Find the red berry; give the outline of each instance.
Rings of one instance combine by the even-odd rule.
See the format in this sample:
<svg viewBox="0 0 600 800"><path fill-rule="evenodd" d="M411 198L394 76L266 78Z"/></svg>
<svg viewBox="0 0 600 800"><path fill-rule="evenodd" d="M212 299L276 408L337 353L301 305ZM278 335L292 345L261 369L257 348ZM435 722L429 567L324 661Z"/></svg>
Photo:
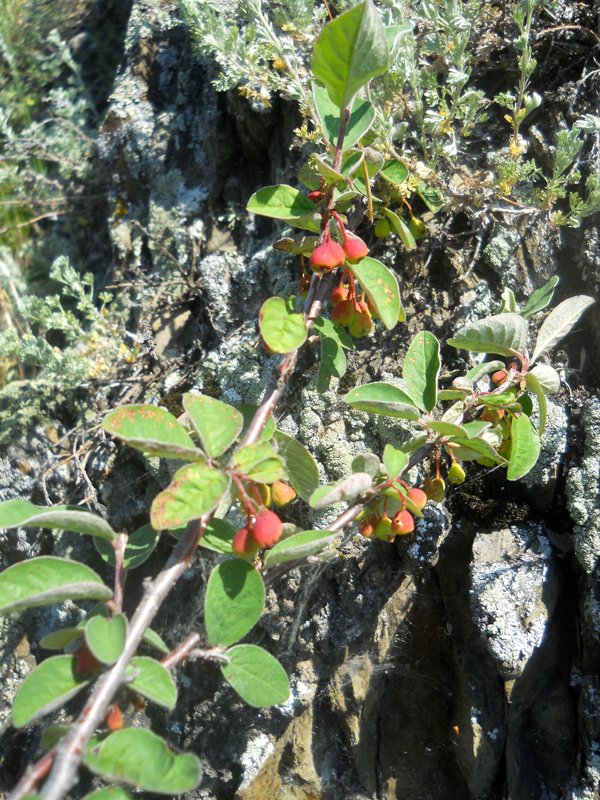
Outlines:
<svg viewBox="0 0 600 800"><path fill-rule="evenodd" d="M100 663L85 644L83 644L74 652L75 660L74 669L75 673L82 676L91 674L99 669Z"/></svg>
<svg viewBox="0 0 600 800"><path fill-rule="evenodd" d="M505 370L499 370L494 372L491 379L493 383L497 386L499 386L507 380L508 374Z"/></svg>
<svg viewBox="0 0 600 800"><path fill-rule="evenodd" d="M310 192L307 196L312 202L316 203L320 201L323 197L324 196L322 191L318 190L315 190Z"/></svg>
<svg viewBox="0 0 600 800"><path fill-rule="evenodd" d="M418 488L411 488L408 492L408 496L416 508L420 511L424 508L426 504L428 499L426 493L422 490Z"/></svg>
<svg viewBox="0 0 600 800"><path fill-rule="evenodd" d="M330 297L330 301L332 306L336 306L340 303L349 299L350 291L348 287L343 286L339 286L332 290Z"/></svg>
<svg viewBox="0 0 600 800"><path fill-rule="evenodd" d="M352 234L349 234L346 238L343 244L343 248L347 258L351 261L358 261L363 258L369 253L369 249L365 242L359 237Z"/></svg>
<svg viewBox="0 0 600 800"><path fill-rule="evenodd" d="M331 312L331 318L333 322L346 326L353 320L356 312L355 310L354 301L350 300L344 300L336 305Z"/></svg>
<svg viewBox="0 0 600 800"><path fill-rule="evenodd" d="M261 548L272 547L281 537L283 530L283 525L279 517L273 511L265 510L257 515L256 519L252 528L253 537L256 542Z"/></svg>
<svg viewBox="0 0 600 800"><path fill-rule="evenodd" d="M404 535L412 533L414 530L414 519L408 511L404 510L398 512L393 518L391 530L394 535Z"/></svg>
<svg viewBox="0 0 600 800"><path fill-rule="evenodd" d="M112 732L114 732L122 729L124 724L122 712L118 705L112 704L109 709L106 719L107 728Z"/></svg>
<svg viewBox="0 0 600 800"><path fill-rule="evenodd" d="M330 270L340 266L345 262L346 255L341 246L335 241L329 240L316 247L310 257L310 265L313 269L317 270L321 269Z"/></svg>
<svg viewBox="0 0 600 800"><path fill-rule="evenodd" d="M359 338L368 334L373 330L373 324L371 314L366 303L364 302L360 302L353 318L348 325L348 329L351 335L356 338Z"/></svg>
<svg viewBox="0 0 600 800"><path fill-rule="evenodd" d="M259 548L250 531L246 527L238 530L234 536L232 544L232 549L235 554L245 556L251 556L255 554Z"/></svg>

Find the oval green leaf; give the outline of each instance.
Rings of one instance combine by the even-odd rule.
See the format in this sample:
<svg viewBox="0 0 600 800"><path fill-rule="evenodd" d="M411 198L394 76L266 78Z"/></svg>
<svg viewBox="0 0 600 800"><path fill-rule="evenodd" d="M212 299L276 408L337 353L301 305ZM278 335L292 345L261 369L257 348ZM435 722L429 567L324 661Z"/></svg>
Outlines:
<svg viewBox="0 0 600 800"><path fill-rule="evenodd" d="M233 524L225 520L214 517L207 526L203 535L200 541L201 546L213 551L225 554L232 554L232 541L237 529Z"/></svg>
<svg viewBox="0 0 600 800"><path fill-rule="evenodd" d="M235 468L238 472L247 476L256 482L263 483L272 483L277 480L285 479L285 473L283 467L283 460L275 451L272 445L268 442L258 442L239 449L234 455L233 463Z"/></svg>
<svg viewBox="0 0 600 800"><path fill-rule="evenodd" d="M588 307L595 302L594 298L582 295L569 298L558 305L545 320L539 330L534 352L531 361L533 362L545 351L554 347L573 327Z"/></svg>
<svg viewBox="0 0 600 800"><path fill-rule="evenodd" d="M238 641L251 630L262 614L265 598L265 588L262 578L252 565L244 561L235 559L222 562L212 572L207 585L204 605L205 615L205 626L208 640L211 644L226 646Z"/></svg>
<svg viewBox="0 0 600 800"><path fill-rule="evenodd" d="M251 196L246 209L251 213L285 221L291 226L315 232L320 232L320 215L317 214L315 204L298 190L287 185L277 185L264 187Z"/></svg>
<svg viewBox="0 0 600 800"><path fill-rule="evenodd" d="M527 414L523 413L512 421L511 430L512 447L507 472L507 478L512 481L520 479L532 469L538 459L541 448L540 438Z"/></svg>
<svg viewBox="0 0 600 800"><path fill-rule="evenodd" d="M165 655L169 653L170 651L168 647L162 638L157 632L150 628L147 628L144 632L142 639L144 643Z"/></svg>
<svg viewBox="0 0 600 800"><path fill-rule="evenodd" d="M372 485L372 478L368 473L356 472L343 479L334 483L323 485L316 489L310 497L309 504L313 509L318 510L339 502L347 502L352 501L370 489Z"/></svg>
<svg viewBox="0 0 600 800"><path fill-rule="evenodd" d="M84 633L87 646L96 659L104 664L111 665L116 662L124 648L127 634L127 620L123 614L119 614L112 618L108 618L98 615L91 617L87 622L84 629Z"/></svg>
<svg viewBox="0 0 600 800"><path fill-rule="evenodd" d="M115 786L99 789L86 795L82 800L131 800L131 795L121 787Z"/></svg>
<svg viewBox="0 0 600 800"><path fill-rule="evenodd" d="M158 530L176 528L191 520L198 518L212 510L229 487L230 479L226 474L215 468L201 463L186 466L177 471L170 485L154 499L151 509L151 525Z"/></svg>
<svg viewBox="0 0 600 800"><path fill-rule="evenodd" d="M440 348L437 338L428 331L423 331L416 334L408 348L403 364L403 377L407 391L417 406L425 411L431 411L437 403L437 385L440 369L440 360L439 356Z"/></svg>
<svg viewBox="0 0 600 800"><path fill-rule="evenodd" d="M159 532L153 528L150 524L146 524L128 536L123 561L123 568L129 570L138 567L146 561L154 550L158 541L159 536ZM101 540L95 540L95 545L103 560L114 566L115 562L115 551L113 547Z"/></svg>
<svg viewBox="0 0 600 800"><path fill-rule="evenodd" d="M111 542L116 538L116 534L106 521L86 510L72 506L41 507L22 499L14 499L0 503L0 528L35 527L57 529L91 535Z"/></svg>
<svg viewBox="0 0 600 800"><path fill-rule="evenodd" d="M279 455L283 458L289 482L300 498L307 501L319 484L319 471L315 460L308 450L297 440L281 431L277 431L274 436Z"/></svg>
<svg viewBox="0 0 600 800"><path fill-rule="evenodd" d="M394 328L403 313L397 278L392 271L379 261L367 256L355 264L348 265L351 271L361 284L381 321L388 330Z"/></svg>
<svg viewBox="0 0 600 800"><path fill-rule="evenodd" d="M304 559L316 555L334 543L339 536L339 533L334 533L324 530L309 530L295 534L279 542L265 554L265 562L267 567L271 567L277 564L284 563L295 560Z"/></svg>
<svg viewBox="0 0 600 800"><path fill-rule="evenodd" d="M338 16L326 25L318 36L313 49L312 64L312 71L316 79L326 87L331 100L340 110L346 108L360 88L373 78L383 73L388 67L389 54L385 31L377 10L370 0L365 1Z"/></svg>
<svg viewBox="0 0 600 800"><path fill-rule="evenodd" d="M381 382L375 382L354 388L344 398L347 403L357 410L382 415L402 418L415 421L420 418L420 414L413 401L406 393L392 384Z"/></svg>
<svg viewBox="0 0 600 800"><path fill-rule="evenodd" d="M110 734L104 741L93 740L88 746L84 761L85 766L93 772L109 780L122 781L143 790L174 796L191 791L197 787L202 775L201 763L194 754L188 753L176 755L172 752L164 740L149 730L138 728L129 728Z"/></svg>
<svg viewBox="0 0 600 800"><path fill-rule="evenodd" d="M415 250L417 246L416 241L409 227L401 218L401 217L391 210L387 208L382 208L389 222L393 232L397 234L407 251Z"/></svg>
<svg viewBox="0 0 600 800"><path fill-rule="evenodd" d="M409 459L407 453L394 447L392 444L386 444L383 455L383 462L386 472L389 477L398 477L407 467Z"/></svg>
<svg viewBox="0 0 600 800"><path fill-rule="evenodd" d="M459 436L466 437L467 433L462 426L454 423L442 421L427 421L427 426L436 433L446 437L453 436Z"/></svg>
<svg viewBox="0 0 600 800"><path fill-rule="evenodd" d="M340 120L340 108L330 100L327 88L313 81L313 96L322 127L330 143L335 146L339 140ZM375 119L375 111L373 105L368 101L357 97L353 103L349 119L346 128L343 149L347 150L355 145L371 127Z"/></svg>
<svg viewBox="0 0 600 800"><path fill-rule="evenodd" d="M0 574L0 613L4 614L22 609L53 604L69 599L74 600L83 599L109 600L112 596L112 590L104 585L100 577L88 567L77 562L51 556L42 556L15 564Z"/></svg>
<svg viewBox="0 0 600 800"><path fill-rule="evenodd" d="M107 432L120 439L133 448L152 456L178 459L197 460L203 458L203 454L195 445L187 431L170 412L160 406L131 404L122 406L107 415L102 424Z"/></svg>
<svg viewBox="0 0 600 800"><path fill-rule="evenodd" d="M127 685L132 690L158 705L170 710L175 706L177 698L177 688L171 674L161 663L147 656L135 656L131 661L127 671L126 676L129 681Z"/></svg>
<svg viewBox="0 0 600 800"><path fill-rule="evenodd" d="M508 357L526 353L528 325L526 320L518 314L511 312L488 317L464 326L456 333L454 338L448 339L447 343L456 348L476 352L492 353Z"/></svg>
<svg viewBox="0 0 600 800"><path fill-rule="evenodd" d="M544 309L551 301L554 293L554 289L560 280L557 276L552 276L544 285L535 291L533 293L520 313L527 319L536 313Z"/></svg>
<svg viewBox="0 0 600 800"><path fill-rule="evenodd" d="M12 709L12 722L15 727L20 728L37 719L61 707L89 683L89 679L78 676L75 672L75 657L68 655L58 655L47 659L40 664L36 668L25 680L19 688L14 699Z"/></svg>
<svg viewBox="0 0 600 800"><path fill-rule="evenodd" d="M228 650L226 654L229 659L229 663L221 667L223 675L237 693L250 705L256 707L267 707L283 703L288 699L290 691L289 681L285 671L277 659L263 649L255 645L239 645Z"/></svg>
<svg viewBox="0 0 600 800"><path fill-rule="evenodd" d="M381 174L384 179L395 186L399 186L405 182L409 175L409 170L402 162L395 160L390 160L386 162L381 170Z"/></svg>
<svg viewBox="0 0 600 800"><path fill-rule="evenodd" d="M242 430L244 421L242 414L232 406L211 397L194 393L185 393L183 397L183 406L191 422L199 437L202 447L207 455L212 458L216 458L224 453L236 440Z"/></svg>
<svg viewBox="0 0 600 800"><path fill-rule="evenodd" d="M51 632L42 638L39 643L42 648L50 650L61 650L77 639L82 636L82 629L73 627L71 628L65 628Z"/></svg>
<svg viewBox="0 0 600 800"><path fill-rule="evenodd" d="M259 313L259 327L262 338L271 351L282 354L295 350L303 344L307 337L307 329L304 314L291 312L285 300L280 297L271 297L263 303Z"/></svg>

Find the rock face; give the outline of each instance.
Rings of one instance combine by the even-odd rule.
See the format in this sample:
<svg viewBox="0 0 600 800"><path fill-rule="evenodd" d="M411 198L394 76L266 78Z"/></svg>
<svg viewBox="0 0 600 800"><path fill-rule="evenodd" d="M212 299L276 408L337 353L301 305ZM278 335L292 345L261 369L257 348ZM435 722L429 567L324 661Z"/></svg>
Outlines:
<svg viewBox="0 0 600 800"><path fill-rule="evenodd" d="M474 478L452 497L448 512L432 503L411 541L391 546L349 535L336 562L294 570L270 586L266 612L252 638L280 657L291 677L293 696L287 704L264 712L246 707L223 685L216 667L196 662L180 669L180 701L170 717L149 710L154 725L175 746L196 751L205 764L205 778L193 797L223 800L394 800L591 800L600 796L599 601L596 581L600 551L600 407L585 376L578 393L551 415L542 463L526 486L508 486L501 474ZM176 297L176 311L158 310L149 331L155 357L173 364L151 397L165 396L182 382L230 402L258 402L278 363L256 347L255 312L268 293L286 294L296 289L292 264L267 247L269 225L246 219L241 210L252 190L287 177L296 156L289 148L296 112L281 102L259 114L233 94L219 96L212 87L210 67L195 59L174 3L163 0L134 0L124 55L102 131L99 153L113 178L110 194L128 209L111 227L118 277L140 276L157 287L184 275L191 290ZM421 254L395 260L410 321L374 349L369 339L354 352L348 377L321 396L315 390L316 355L308 347L301 369L281 407L281 426L315 452L327 480L344 474L355 455L401 439L403 426L347 411L339 396L356 382L398 379L398 357L417 328L429 328L442 338L471 314L487 314L500 277L515 289L537 287L547 275L568 270L576 239L541 228L521 230L497 224L482 256L482 276L468 274L468 263L451 251L434 259L430 277ZM204 556L187 572L155 624L173 647L188 633L190 620L200 621L202 588L214 559ZM138 516L160 477L133 455L124 466L127 481L108 476L102 489L109 513L122 524ZM593 247L576 255L588 278L574 288L595 295L598 277ZM18 659L44 655L18 646L24 625L3 644ZM30 485L13 484L14 493L29 495ZM24 671L13 659L7 662L13 675ZM19 458L11 450L8 470L14 470Z"/></svg>

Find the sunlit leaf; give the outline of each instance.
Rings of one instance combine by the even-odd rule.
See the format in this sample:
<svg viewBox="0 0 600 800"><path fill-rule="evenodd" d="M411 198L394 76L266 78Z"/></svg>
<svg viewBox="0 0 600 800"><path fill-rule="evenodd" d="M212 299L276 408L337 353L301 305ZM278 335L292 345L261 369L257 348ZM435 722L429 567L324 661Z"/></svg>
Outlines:
<svg viewBox="0 0 600 800"><path fill-rule="evenodd" d="M255 645L238 645L229 649L226 653L229 659L229 663L221 667L224 677L241 697L250 705L256 707L267 707L283 703L288 699L290 690L288 677L280 663L273 656L263 649Z"/></svg>
<svg viewBox="0 0 600 800"><path fill-rule="evenodd" d="M545 351L554 347L563 337L567 335L588 307L595 302L594 298L582 294L568 299L560 303L547 317L539 330L534 352L531 361L533 362Z"/></svg>
<svg viewBox="0 0 600 800"><path fill-rule="evenodd" d="M420 414L413 401L406 393L392 384L381 382L375 382L354 388L344 398L347 403L357 410L382 415L402 418L415 421L419 419Z"/></svg>
<svg viewBox="0 0 600 800"><path fill-rule="evenodd" d="M106 600L112 597L112 590L104 585L100 577L88 567L75 561L49 556L42 556L15 564L0 573L0 613L6 613L33 607L48 605L68 600L87 599Z"/></svg>
<svg viewBox="0 0 600 800"><path fill-rule="evenodd" d="M545 284L534 292L529 299L524 307L520 312L527 320L531 316L547 307L551 301L554 293L554 289L560 280L557 276L552 276Z"/></svg>
<svg viewBox="0 0 600 800"><path fill-rule="evenodd" d="M390 444L386 444L383 455L383 462L386 473L390 477L398 477L407 467L409 459L407 454L403 451L396 448Z"/></svg>
<svg viewBox="0 0 600 800"><path fill-rule="evenodd" d="M157 405L123 405L107 415L102 424L107 432L123 441L130 446L149 455L169 458L195 460L203 458L203 454L195 445L187 431L169 411Z"/></svg>
<svg viewBox="0 0 600 800"><path fill-rule="evenodd" d="M155 497L151 509L151 525L158 530L176 528L191 520L196 519L212 510L229 487L230 478L220 470L201 463L187 465L176 472L170 485Z"/></svg>
<svg viewBox="0 0 600 800"><path fill-rule="evenodd" d="M509 357L517 353L522 354L526 352L528 324L526 320L518 314L512 313L505 313L486 318L467 324L460 329L453 338L448 339L448 344L456 348L476 352L492 353Z"/></svg>
<svg viewBox="0 0 600 800"><path fill-rule="evenodd" d="M85 766L93 772L109 780L121 781L143 790L174 796L189 792L196 788L202 775L201 763L194 754L188 753L176 755L171 751L165 741L147 729L139 728L127 728L113 733L103 740L92 740L88 746L84 761Z"/></svg>
<svg viewBox="0 0 600 800"><path fill-rule="evenodd" d="M290 311L288 305L282 297L271 297L264 302L259 312L259 327L262 338L272 352L284 354L299 348L307 338L307 331L306 322L303 314Z"/></svg>
<svg viewBox="0 0 600 800"><path fill-rule="evenodd" d="M273 437L277 445L278 453L283 459L287 473L288 481L296 492L306 502L319 484L319 471L315 460L308 450L297 440L278 430Z"/></svg>
<svg viewBox="0 0 600 800"><path fill-rule="evenodd" d="M125 645L127 630L127 620L123 614L119 614L112 618L107 618L97 615L90 618L85 625L84 631L86 643L93 656L102 663L110 665L117 661Z"/></svg>
<svg viewBox="0 0 600 800"><path fill-rule="evenodd" d="M49 507L37 506L27 500L19 499L14 499L0 503L0 528L35 527L57 529L91 535L111 542L116 538L116 534L111 527L105 520L86 510L75 506L59 506Z"/></svg>
<svg viewBox="0 0 600 800"><path fill-rule="evenodd" d="M329 546L338 538L339 533L334 533L324 530L308 530L290 536L277 543L274 547L267 551L265 561L267 567L300 559L304 559L316 555Z"/></svg>
<svg viewBox="0 0 600 800"><path fill-rule="evenodd" d="M223 561L212 572L207 585L204 605L206 634L209 642L214 645L229 645L235 643L250 631L262 614L265 598L265 590L263 581L260 575L252 565L239 559Z"/></svg>
<svg viewBox="0 0 600 800"><path fill-rule="evenodd" d="M403 364L403 376L406 388L408 393L418 407L425 411L431 411L437 403L437 383L440 371L439 342L434 335L426 331L417 333L408 348Z"/></svg>
<svg viewBox="0 0 600 800"><path fill-rule="evenodd" d="M367 473L356 472L341 480L334 483L324 485L315 490L311 496L309 503L312 508L317 510L336 503L346 501L351 501L355 499L371 488L372 482L371 476Z"/></svg>
<svg viewBox="0 0 600 800"><path fill-rule="evenodd" d="M183 406L190 420L200 439L201 444L206 454L212 458L220 456L230 447L240 434L243 427L243 415L232 406L211 397L189 392L183 395Z"/></svg>
<svg viewBox="0 0 600 800"><path fill-rule="evenodd" d="M361 98L355 98L346 128L343 147L345 151L352 147L365 135L372 125L375 119L375 110L370 102ZM323 129L330 143L335 146L339 138L340 122L340 108L332 102L326 88L313 81L313 95Z"/></svg>
<svg viewBox="0 0 600 800"><path fill-rule="evenodd" d="M68 655L58 655L47 659L37 666L21 685L16 693L12 708L12 722L15 727L20 728L37 719L61 707L89 683L89 679L78 676L75 671L75 657Z"/></svg>
<svg viewBox="0 0 600 800"><path fill-rule="evenodd" d="M512 421L511 430L512 447L507 472L507 479L513 481L520 479L532 469L538 459L541 448L540 438L528 416L523 413Z"/></svg>
<svg viewBox="0 0 600 800"><path fill-rule="evenodd" d="M247 205L247 210L252 213L285 221L291 226L315 232L320 232L320 216L316 211L315 204L298 190L287 185L277 185L264 187L252 195Z"/></svg>
<svg viewBox="0 0 600 800"><path fill-rule="evenodd" d="M386 329L393 329L398 322L403 309L401 302L397 278L394 273L379 261L368 256L361 259L358 263L349 265L350 270L358 280L365 291L369 300Z"/></svg>
<svg viewBox="0 0 600 800"><path fill-rule="evenodd" d="M268 442L259 442L240 448L234 455L234 466L238 472L247 476L258 483L272 483L277 480L283 480L285 476L283 465L283 460L275 451L272 445Z"/></svg>
<svg viewBox="0 0 600 800"><path fill-rule="evenodd" d="M171 675L167 669L156 660L146 656L137 656L132 658L126 674L129 681L127 685L132 690L158 705L171 710L175 706L177 698L177 688Z"/></svg>

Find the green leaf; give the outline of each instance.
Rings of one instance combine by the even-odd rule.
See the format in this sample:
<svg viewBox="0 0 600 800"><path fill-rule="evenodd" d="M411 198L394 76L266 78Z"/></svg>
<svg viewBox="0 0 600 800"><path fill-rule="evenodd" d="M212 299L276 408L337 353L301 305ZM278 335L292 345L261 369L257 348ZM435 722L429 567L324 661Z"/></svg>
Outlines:
<svg viewBox="0 0 600 800"><path fill-rule="evenodd" d="M397 279L394 273L379 261L368 256L353 264L348 267L366 292L368 298L385 327L389 330L394 328L403 312Z"/></svg>
<svg viewBox="0 0 600 800"><path fill-rule="evenodd" d="M298 190L287 185L277 185L264 187L251 196L246 209L251 213L285 221L291 226L315 232L320 232L320 216L317 212L314 203Z"/></svg>
<svg viewBox="0 0 600 800"><path fill-rule="evenodd" d="M368 473L356 472L343 479L334 483L324 485L315 490L311 496L309 504L313 509L318 510L339 502L347 502L352 501L370 489L372 485L372 478Z"/></svg>
<svg viewBox="0 0 600 800"><path fill-rule="evenodd" d="M594 298L583 295L579 295L570 298L560 303L548 316L540 328L531 362L533 363L543 352L554 347L563 337L567 335L588 307L595 302Z"/></svg>
<svg viewBox="0 0 600 800"><path fill-rule="evenodd" d="M473 460L482 457L489 458L500 464L506 464L506 459L499 455L494 447L488 442L480 438L466 438L456 437L452 439L451 445L446 445L462 460Z"/></svg>
<svg viewBox="0 0 600 800"><path fill-rule="evenodd" d="M465 389L440 389L438 392L438 401L463 400L470 393Z"/></svg>
<svg viewBox="0 0 600 800"><path fill-rule="evenodd" d="M560 280L557 276L553 276L541 287L533 293L520 313L527 319L548 306L552 299L554 293L554 289Z"/></svg>
<svg viewBox="0 0 600 800"><path fill-rule="evenodd" d="M195 445L187 431L172 414L162 407L151 405L132 405L123 405L107 415L102 424L108 433L120 439L133 448L152 456L180 459L195 460L203 458L203 454Z"/></svg>
<svg viewBox="0 0 600 800"><path fill-rule="evenodd" d="M176 472L170 486L155 497L151 509L151 525L158 530L176 528L211 511L218 503L223 494L228 490L230 483L229 476L217 469L201 463L197 463L183 467Z"/></svg>
<svg viewBox="0 0 600 800"><path fill-rule="evenodd" d="M398 235L404 246L409 251L415 250L417 246L416 241L407 224L393 211L387 208L383 208L383 211L387 218L394 233Z"/></svg>
<svg viewBox="0 0 600 800"><path fill-rule="evenodd" d="M354 345L352 338L343 327L334 324L329 318L319 317L314 322L314 329L321 336L321 357L319 365L319 373L317 379L317 390L321 393L328 390L330 377L342 378L346 371L346 357L343 349L353 349Z"/></svg>
<svg viewBox="0 0 600 800"><path fill-rule="evenodd" d="M264 302L259 312L259 327L261 335L265 343L272 352L284 354L299 348L305 341L307 337L307 329L304 314L291 312L285 300L280 297L271 297Z"/></svg>
<svg viewBox="0 0 600 800"><path fill-rule="evenodd" d="M425 411L431 411L437 403L437 383L440 370L439 343L436 336L424 330L416 335L409 346L403 364L403 377L407 391L417 406Z"/></svg>
<svg viewBox="0 0 600 800"><path fill-rule="evenodd" d="M500 394L494 395L483 395L478 398L478 404L494 408L504 408L509 410L518 411L521 409L520 405L516 401L516 396L514 392L506 391Z"/></svg>
<svg viewBox="0 0 600 800"><path fill-rule="evenodd" d="M131 800L131 795L121 787L115 786L110 787L101 788L86 795L82 800Z"/></svg>
<svg viewBox="0 0 600 800"><path fill-rule="evenodd" d="M227 554L232 554L232 544L233 538L237 529L233 524L225 520L212 517L213 518L207 526L204 534L200 540L200 545L212 551Z"/></svg>
<svg viewBox="0 0 600 800"><path fill-rule="evenodd" d="M526 386L528 390L536 395L538 403L539 423L539 435L541 436L544 432L547 420L547 405L546 394L543 387L536 377L532 372L528 372L525 377Z"/></svg>
<svg viewBox="0 0 600 800"><path fill-rule="evenodd" d="M159 532L153 528L150 524L146 524L132 533L127 539L123 562L124 569L130 570L140 566L148 559L154 550L158 541L159 536ZM103 560L114 566L115 564L115 552L114 547L101 540L95 540L95 545Z"/></svg>
<svg viewBox="0 0 600 800"><path fill-rule="evenodd" d="M389 477L399 477L407 467L409 459L406 453L396 448L390 444L387 444L384 449L383 458L384 467L386 472Z"/></svg>
<svg viewBox="0 0 600 800"><path fill-rule="evenodd" d="M256 482L263 483L272 483L277 480L283 480L285 476L283 465L283 460L275 451L272 445L268 442L258 442L239 449L234 455L233 463L236 471L247 476Z"/></svg>
<svg viewBox="0 0 600 800"><path fill-rule="evenodd" d="M281 431L277 431L274 436L279 455L283 458L289 482L300 498L307 501L319 484L319 471L315 460L308 450L297 440Z"/></svg>
<svg viewBox="0 0 600 800"><path fill-rule="evenodd" d="M439 434L446 437L453 436L465 437L467 436L466 432L462 426L454 423L442 421L427 421L427 424L430 429Z"/></svg>
<svg viewBox="0 0 600 800"><path fill-rule="evenodd" d="M332 184L336 185L342 183L345 187L346 183L344 175L334 169L332 165L327 161L325 159L318 156L312 156L312 162L319 175L324 179L327 184Z"/></svg>
<svg viewBox="0 0 600 800"><path fill-rule="evenodd" d="M536 364L526 375L533 375L540 385L546 395L552 395L559 392L561 383L560 376L554 368L545 364Z"/></svg>
<svg viewBox="0 0 600 800"><path fill-rule="evenodd" d="M263 649L255 645L237 645L226 652L230 662L221 667L223 675L237 693L250 705L256 707L267 707L283 703L288 699L290 690L288 677L280 663L270 654Z"/></svg>
<svg viewBox="0 0 600 800"><path fill-rule="evenodd" d="M119 614L112 618L105 618L99 615L91 617L87 622L84 629L86 643L89 649L96 659L104 664L111 665L115 663L121 654L125 645L127 630L127 620L123 614Z"/></svg>
<svg viewBox="0 0 600 800"><path fill-rule="evenodd" d="M526 350L528 325L526 320L518 314L512 313L506 313L488 317L464 326L457 332L454 338L448 339L448 344L456 348L476 352L492 353L508 357L517 354L524 354Z"/></svg>
<svg viewBox="0 0 600 800"><path fill-rule="evenodd" d="M476 420L462 424L462 427L465 435L470 439L480 437L485 431L491 427L491 423L486 421L479 420Z"/></svg>
<svg viewBox="0 0 600 800"><path fill-rule="evenodd" d="M364 472L375 478L379 473L381 469L380 459L374 454L370 452L361 453L354 458L352 462L351 467L353 473Z"/></svg>
<svg viewBox="0 0 600 800"><path fill-rule="evenodd" d="M68 733L70 729L68 725L53 725L45 728L42 732L40 740L40 746L42 750L46 751L51 749Z"/></svg>
<svg viewBox="0 0 600 800"><path fill-rule="evenodd" d="M108 523L101 518L83 509L73 506L63 506L47 507L37 506L28 501L21 499L14 499L0 503L0 528L35 527L64 530L92 535L101 539L112 541L116 538L116 534Z"/></svg>
<svg viewBox="0 0 600 800"><path fill-rule="evenodd" d="M260 575L252 565L244 561L237 559L222 562L212 572L207 585L204 605L206 634L210 644L226 646L238 641L252 629L262 614L265 600L265 587Z"/></svg>
<svg viewBox="0 0 600 800"><path fill-rule="evenodd" d="M524 413L513 420L511 427L511 434L512 444L507 473L508 480L514 481L520 479L530 471L538 459L541 447L540 439L528 416Z"/></svg>
<svg viewBox="0 0 600 800"><path fill-rule="evenodd" d="M430 211L435 214L445 205L445 198L442 192L437 187L429 186L423 182L420 182L418 189L418 193L421 198Z"/></svg>
<svg viewBox="0 0 600 800"><path fill-rule="evenodd" d="M314 44L312 60L312 71L316 79L325 86L333 103L341 110L347 107L358 90L372 79L386 71L389 55L385 32L378 13L373 3L367 0L338 16L324 27Z"/></svg>
<svg viewBox="0 0 600 800"><path fill-rule="evenodd" d="M100 577L88 567L75 561L49 556L42 556L15 564L0 573L0 613L7 613L23 609L53 604L69 599L73 600L84 599L106 600L112 597L112 590L104 585Z"/></svg>
<svg viewBox="0 0 600 800"><path fill-rule="evenodd" d="M509 287L504 287L502 294L502 304L500 309L500 313L509 312L519 313L519 310L514 293Z"/></svg>
<svg viewBox="0 0 600 800"><path fill-rule="evenodd" d="M375 119L375 109L369 101L359 98L355 98L347 125L344 140L343 149L347 150L354 146L365 134L371 127ZM313 82L313 96L322 127L330 143L335 146L339 138L340 120L340 108L332 102L326 88L316 82Z"/></svg>
<svg viewBox="0 0 600 800"><path fill-rule="evenodd" d="M202 447L207 455L212 458L220 456L230 447L240 434L243 427L243 415L232 406L210 397L194 393L185 393L183 397L183 407L199 437Z"/></svg>
<svg viewBox="0 0 600 800"><path fill-rule="evenodd" d="M68 655L58 655L47 659L37 666L21 685L16 693L12 708L12 721L15 728L20 728L37 719L61 707L89 683L89 679L78 676L75 672L75 657Z"/></svg>
<svg viewBox="0 0 600 800"><path fill-rule="evenodd" d="M137 656L132 658L126 673L129 688L153 702L169 710L174 708L177 698L177 689L174 681L168 670L156 660L146 656Z"/></svg>
<svg viewBox="0 0 600 800"><path fill-rule="evenodd" d="M339 533L332 533L325 530L309 530L292 535L279 542L265 554L265 563L268 568L278 564L310 557L316 555L329 546L339 537Z"/></svg>
<svg viewBox="0 0 600 800"><path fill-rule="evenodd" d="M70 627L54 631L41 638L39 643L42 648L50 650L61 650L69 644L82 636L82 628Z"/></svg>
<svg viewBox="0 0 600 800"><path fill-rule="evenodd" d="M384 179L395 186L401 186L407 179L409 175L409 170L402 162L395 160L390 160L386 162L381 170L381 174Z"/></svg>
<svg viewBox="0 0 600 800"><path fill-rule="evenodd" d="M392 384L381 382L375 382L354 388L344 398L347 403L357 410L369 413L402 418L415 421L420 418L420 414L413 401L406 393Z"/></svg>
<svg viewBox="0 0 600 800"><path fill-rule="evenodd" d="M162 638L157 632L150 628L147 628L144 632L142 639L144 643L165 655L169 653L170 651L168 647Z"/></svg>
<svg viewBox="0 0 600 800"><path fill-rule="evenodd" d="M142 790L174 796L189 792L198 786L202 773L200 761L194 754L188 753L176 755L171 751L165 741L151 731L140 728L128 728L113 733L102 741L94 740L89 744L84 759L85 766L93 772L109 780L122 781Z"/></svg>

